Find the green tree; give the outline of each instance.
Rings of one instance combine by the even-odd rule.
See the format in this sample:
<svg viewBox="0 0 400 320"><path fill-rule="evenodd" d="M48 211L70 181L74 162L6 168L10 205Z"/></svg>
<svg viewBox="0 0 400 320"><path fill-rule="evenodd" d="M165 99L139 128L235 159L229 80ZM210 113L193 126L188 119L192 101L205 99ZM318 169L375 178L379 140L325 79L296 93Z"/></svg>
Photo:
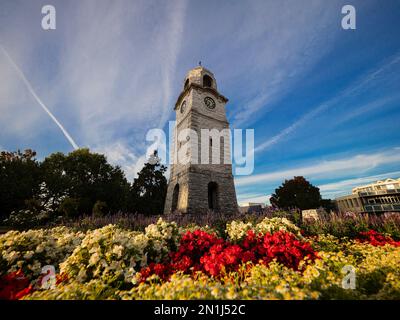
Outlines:
<svg viewBox="0 0 400 320"><path fill-rule="evenodd" d="M328 212L337 210L336 209L336 205L334 201L330 199L322 199L320 205Z"/></svg>
<svg viewBox="0 0 400 320"><path fill-rule="evenodd" d="M271 204L279 208L287 210L293 208L297 208L302 210L309 209L314 209L320 207L321 203L321 197L319 189L308 182L305 178L301 176L297 176L289 180L285 180L282 186L278 187L272 195L270 199Z"/></svg>
<svg viewBox="0 0 400 320"><path fill-rule="evenodd" d="M25 201L35 198L39 190L40 174L40 170L39 165L35 158L36 154L37 153L27 148L23 153L19 150L16 152L12 152L2 151L0 154L0 216L1 220L8 217L11 211L23 209L25 206Z"/></svg>
<svg viewBox="0 0 400 320"><path fill-rule="evenodd" d="M92 153L87 149L79 149L66 155L59 153L52 154L44 160L41 166L43 173L43 180L48 191L48 200L51 201L65 197L79 200L78 212L87 214L91 213L94 205L98 201L106 202L111 213L126 209L126 203L129 192L129 185L122 170L117 166L113 166L108 163L104 155Z"/></svg>
<svg viewBox="0 0 400 320"><path fill-rule="evenodd" d="M79 211L80 203L79 199L78 199L67 197L68 198L63 199L58 209L59 213L66 217L70 218L74 218L78 216L79 216Z"/></svg>
<svg viewBox="0 0 400 320"><path fill-rule="evenodd" d="M95 217L101 217L106 215L108 211L108 207L106 203L102 201L97 201L94 205L92 211L92 215Z"/></svg>
<svg viewBox="0 0 400 320"><path fill-rule="evenodd" d="M138 175L138 177L134 179L131 190L131 204L130 206L131 210L149 215L154 214L161 214L163 211L167 188L167 180L164 175L167 168L161 164L156 151L155 151Z"/></svg>

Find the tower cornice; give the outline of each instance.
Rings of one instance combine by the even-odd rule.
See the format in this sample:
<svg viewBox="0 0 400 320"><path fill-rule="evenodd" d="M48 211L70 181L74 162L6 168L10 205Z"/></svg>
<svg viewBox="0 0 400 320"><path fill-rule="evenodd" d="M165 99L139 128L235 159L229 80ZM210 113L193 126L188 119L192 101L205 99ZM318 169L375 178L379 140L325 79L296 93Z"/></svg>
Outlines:
<svg viewBox="0 0 400 320"><path fill-rule="evenodd" d="M207 118L211 120L218 121L216 122L222 123L226 125L226 128L229 128L229 122L226 120L217 119L206 114L198 112L197 110L191 110L191 112L186 114L180 121L176 123L177 127L179 127L181 123L182 123L188 118L193 116L194 115Z"/></svg>
<svg viewBox="0 0 400 320"><path fill-rule="evenodd" d="M191 83L186 89L182 91L178 98L176 103L175 104L174 110L175 110L179 107L184 96L186 96L189 91L193 88L194 89L198 89L204 92L209 92L213 94L219 99L226 103L230 100L229 99L222 95L216 90L210 87L204 87L200 85L193 83Z"/></svg>

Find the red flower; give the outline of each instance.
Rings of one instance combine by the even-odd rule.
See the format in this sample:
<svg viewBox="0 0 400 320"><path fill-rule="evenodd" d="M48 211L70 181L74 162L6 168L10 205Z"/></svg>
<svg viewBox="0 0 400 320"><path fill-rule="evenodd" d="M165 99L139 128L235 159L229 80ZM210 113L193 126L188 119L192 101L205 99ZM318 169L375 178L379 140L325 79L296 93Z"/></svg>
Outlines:
<svg viewBox="0 0 400 320"><path fill-rule="evenodd" d="M400 241L394 241L391 237L387 236L385 236L382 234L374 230L370 230L366 232L360 232L356 240L360 242L366 242L371 244L374 246L383 246L387 244L389 244L395 246L400 246Z"/></svg>
<svg viewBox="0 0 400 320"><path fill-rule="evenodd" d="M251 249L251 253L253 253L254 257L247 256L246 259L251 259L251 261L255 262L261 259L266 265L274 259L283 264L294 269L298 270L298 265L306 256L314 260L317 256L309 243L300 241L296 237L295 235L289 232L279 231L272 234L268 233L263 236L261 234L257 236L252 232L249 232L243 242L243 246L247 249Z"/></svg>
<svg viewBox="0 0 400 320"><path fill-rule="evenodd" d="M257 235L252 231L248 231L247 235L240 245L230 243L213 235L200 230L192 232L188 232L182 237L177 251L169 253L170 261L162 264L151 264L146 268L142 268L141 273L142 281L145 281L151 274L156 274L163 280L168 279L172 273L178 270L188 273L192 273L196 271L201 271L212 276L218 277L224 272L236 271L240 265L249 261L254 263L260 261L267 264L274 259L288 267L297 270L300 261L307 257L311 259L317 258L317 255L309 243L305 242L299 241L294 234L284 231L280 231L273 234Z"/></svg>
<svg viewBox="0 0 400 320"><path fill-rule="evenodd" d="M0 278L0 299L5 300L17 300L30 293L34 290L31 284L29 279L25 276L21 270L10 273L5 275Z"/></svg>
<svg viewBox="0 0 400 320"><path fill-rule="evenodd" d="M67 274L65 273L60 273L62 274L57 274L56 277L56 285L58 285L62 283L68 282L69 278Z"/></svg>
<svg viewBox="0 0 400 320"><path fill-rule="evenodd" d="M250 251L245 251L242 256L242 260L244 263L247 262L251 261L252 262L256 262L256 258L254 253Z"/></svg>

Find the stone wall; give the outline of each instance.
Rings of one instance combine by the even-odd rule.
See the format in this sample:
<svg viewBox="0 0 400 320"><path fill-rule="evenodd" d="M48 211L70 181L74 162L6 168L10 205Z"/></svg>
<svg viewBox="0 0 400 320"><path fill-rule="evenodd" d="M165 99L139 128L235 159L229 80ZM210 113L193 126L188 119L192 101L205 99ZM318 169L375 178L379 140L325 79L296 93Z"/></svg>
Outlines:
<svg viewBox="0 0 400 320"><path fill-rule="evenodd" d="M174 141L176 152L173 157L174 161L171 170L171 175L168 187L164 213L170 213L172 208L174 188L179 183L179 196L177 210L188 213L204 213L209 210L208 195L208 187L210 182L215 182L217 186L217 193L218 205L216 210L225 213L233 213L238 211L236 195L232 173L231 156L230 150L231 138L225 110L225 105L228 100L217 92L216 82L212 73L204 68L198 67L188 73L189 82L180 95L175 106L176 116L176 130ZM201 88L203 74L209 74L213 80L212 88ZM202 129L215 130L216 135L212 139L212 145L209 145L211 137L202 135ZM211 97L215 102L215 109L209 109L204 102L204 97ZM180 162L177 158L177 153L188 156L187 163ZM203 159L207 159L209 163L202 162L202 146L207 151ZM186 136L184 129L189 129L193 130L190 136ZM186 106L182 113L181 109L184 102ZM217 135L223 129L222 137ZM202 136L205 143L202 145Z"/></svg>

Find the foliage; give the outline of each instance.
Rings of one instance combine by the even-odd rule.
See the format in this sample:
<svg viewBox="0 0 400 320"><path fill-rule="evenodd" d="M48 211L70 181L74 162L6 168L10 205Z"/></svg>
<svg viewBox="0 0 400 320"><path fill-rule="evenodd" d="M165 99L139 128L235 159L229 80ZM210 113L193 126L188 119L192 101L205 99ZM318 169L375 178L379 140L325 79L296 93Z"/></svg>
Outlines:
<svg viewBox="0 0 400 320"><path fill-rule="evenodd" d="M286 209L294 208L298 208L302 210L309 209L313 209L318 208L321 204L321 196L318 188L310 184L305 178L301 176L297 176L290 180L285 180L283 184L279 188L275 189L275 193L271 196L270 200L271 204L279 208Z"/></svg>
<svg viewBox="0 0 400 320"><path fill-rule="evenodd" d="M11 212L8 218L4 220L4 223L9 226L19 229L23 229L35 227L44 224L51 219L51 213L47 211L42 210L38 211L35 211L27 209L22 209L20 210Z"/></svg>
<svg viewBox="0 0 400 320"><path fill-rule="evenodd" d="M79 149L66 155L59 153L55 153L46 158L41 165L41 169L43 173L43 180L49 191L49 198L55 199L66 196L79 202L77 210L80 215L84 213L91 213L94 205L98 201L106 202L110 206L109 209L114 212L126 208L126 201L129 189L129 185L121 169L113 166L108 163L104 155L92 153L87 149Z"/></svg>
<svg viewBox="0 0 400 320"><path fill-rule="evenodd" d="M18 271L14 272L1 276L0 277L0 300L18 300L25 296L33 291L33 287L30 283L30 280L24 275L22 271Z"/></svg>
<svg viewBox="0 0 400 320"><path fill-rule="evenodd" d="M78 149L66 155L62 153L53 153L40 163L35 160L36 153L30 149L23 152L0 152L0 219L8 218L11 212L16 212L20 216L24 214L19 210L28 210L39 213L45 211L52 213L53 218L63 213L68 217L76 217L85 213L91 214L96 202L102 203L102 210L114 213L127 208L130 186L126 179L122 170L117 166L113 166L108 163L104 155L92 153L87 149ZM24 225L33 226L38 221L33 221ZM103 208L106 202L108 209Z"/></svg>
<svg viewBox="0 0 400 320"><path fill-rule="evenodd" d="M119 229L111 225L92 231L88 231L81 244L75 248L73 252L60 266L61 272L67 274L76 281L83 283L95 279L102 279L105 283L112 284L119 286L125 281L129 282L134 274L138 264L140 266L147 265L147 260L144 251L148 244L147 238L140 234L138 235L133 232Z"/></svg>
<svg viewBox="0 0 400 320"><path fill-rule="evenodd" d="M80 282L75 281L62 284L51 290L39 291L34 291L31 295L23 297L24 299L35 300L44 300L42 299L51 300L99 300L116 299L120 298L116 294L116 289L110 286L105 282L99 279L93 279L88 282L83 284Z"/></svg>
<svg viewBox="0 0 400 320"><path fill-rule="evenodd" d="M250 222L245 223L239 220L234 220L228 224L227 222L226 231L229 239L234 242L238 242L242 241L247 234L250 229L256 234L260 234L273 233L281 230L293 233L301 238L300 228L285 218L280 218L276 217L274 218L265 218L260 222L255 224Z"/></svg>
<svg viewBox="0 0 400 320"><path fill-rule="evenodd" d="M379 215L356 214L348 212L344 214L332 214L321 217L315 221L308 221L300 225L305 235L309 235L330 234L339 237L347 237L354 238L361 232L365 232L369 230L374 230L381 233L390 234L395 239L400 240L400 213L387 213Z"/></svg>
<svg viewBox="0 0 400 320"><path fill-rule="evenodd" d="M96 217L101 217L106 215L108 208L107 203L103 201L96 201L96 202L93 207L92 211L92 215Z"/></svg>
<svg viewBox="0 0 400 320"><path fill-rule="evenodd" d="M178 270L186 273L191 273L200 271L211 276L218 277L227 272L238 270L241 264L245 263L250 261L254 263L258 262L267 264L275 259L281 263L294 269L297 269L299 264L302 259L314 259L317 257L311 246L306 242L299 240L297 236L282 229L278 230L272 234L268 231L263 234L261 231L256 234L253 230L248 230L246 235L240 245L232 243L216 236L200 230L190 231L184 234L181 239L177 252L170 252L170 260L163 263L151 264L147 267L141 270L141 281L144 281L152 275L156 275L164 280L168 279L171 275ZM268 224L264 221L260 225L264 226Z"/></svg>
<svg viewBox="0 0 400 320"><path fill-rule="evenodd" d="M164 175L167 168L163 165L161 165L160 160L157 156L157 152L155 152L139 173L137 178L135 178L131 188L131 202L130 206L133 211L149 215L153 214L162 214L163 212L167 188L167 181Z"/></svg>
<svg viewBox="0 0 400 320"><path fill-rule="evenodd" d="M110 226L88 231L84 234L67 228L58 228L20 232L13 231L0 236L1 259L0 263L1 279L9 279L0 287L0 292L13 292L13 298L34 299L400 299L400 245L386 235L375 232L361 233L356 239L340 238L330 235L303 237L300 232L291 232L292 225L279 220L252 222L250 227L244 222L236 221L236 227L226 226L238 236L234 243L206 230L184 230L177 227L176 223L159 220L154 224L150 225L141 233ZM47 290L35 288L34 284L43 264L54 264L63 275L55 288ZM344 267L355 268L355 289L346 289L342 283L345 276ZM25 281L23 286L14 281L17 275L24 275L30 282ZM26 295L14 295L32 285L34 292L26 291ZM254 230L258 223L263 227L257 235Z"/></svg>
<svg viewBox="0 0 400 320"><path fill-rule="evenodd" d="M337 208L336 207L335 201L334 201L330 199L322 199L320 203L320 206L325 209L326 212L336 211Z"/></svg>
<svg viewBox="0 0 400 320"><path fill-rule="evenodd" d="M383 246L387 244L393 245L396 246L400 246L400 241L394 241L390 236L386 236L379 233L373 230L370 230L366 232L361 232L358 237L357 240L361 242L367 242L375 246Z"/></svg>
<svg viewBox="0 0 400 320"><path fill-rule="evenodd" d="M151 262L159 262L165 258L171 250L175 249L177 243L178 231L177 225L173 223L168 223L159 218L157 223L147 227L144 233L130 231L124 230L112 225L107 226L100 229L92 230L88 231L83 239L81 244L77 246L71 255L60 266L61 272L67 274L76 281L84 283L93 279L100 279L111 286L118 287L122 287L132 281L133 277L138 270Z"/></svg>
<svg viewBox="0 0 400 320"><path fill-rule="evenodd" d="M42 267L46 265L53 265L57 267L60 263L64 261L80 243L84 235L80 232L76 232L65 227L58 227L50 229L29 230L24 232L14 231L10 231L5 234L0 236L0 248L1 252L0 261L0 274L10 273L22 270L25 275L32 279L37 278L41 273Z"/></svg>
<svg viewBox="0 0 400 320"><path fill-rule="evenodd" d="M39 190L40 172L39 165L35 158L36 153L29 149L22 153L18 150L17 152L8 152L2 151L0 154L0 221L7 217L13 211L17 211L25 208L25 200L32 199Z"/></svg>
<svg viewBox="0 0 400 320"><path fill-rule="evenodd" d="M79 209L80 203L79 199L72 198L70 197L66 197L61 203L58 209L58 212L62 215L68 218L72 218L80 216L79 215Z"/></svg>

